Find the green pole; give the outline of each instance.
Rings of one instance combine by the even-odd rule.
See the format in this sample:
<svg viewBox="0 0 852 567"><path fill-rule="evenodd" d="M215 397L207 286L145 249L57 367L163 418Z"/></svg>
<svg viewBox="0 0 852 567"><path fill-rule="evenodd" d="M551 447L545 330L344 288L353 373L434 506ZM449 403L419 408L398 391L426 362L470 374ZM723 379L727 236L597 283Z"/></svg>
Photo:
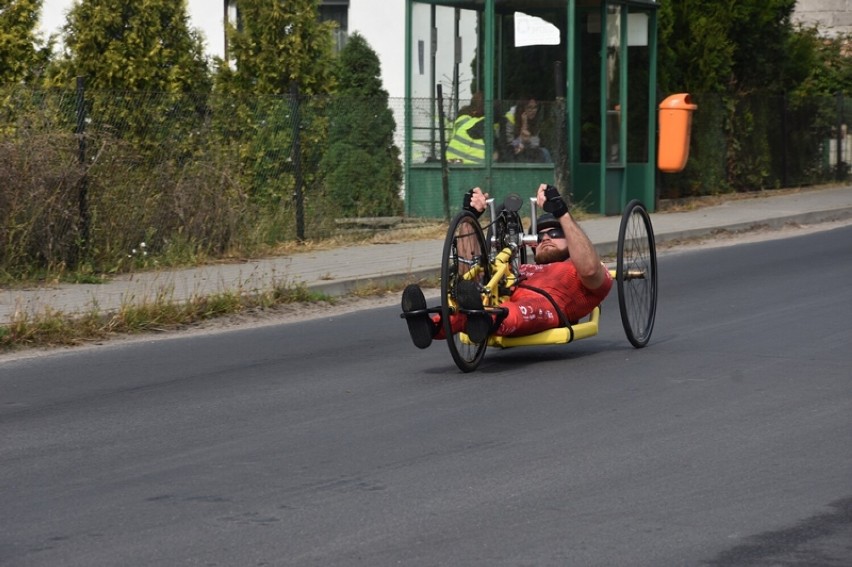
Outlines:
<svg viewBox="0 0 852 567"><path fill-rule="evenodd" d="M439 129L440 159L441 167L442 193L443 207L445 220L450 221L449 193L448 166L446 155L446 146L444 130L442 125ZM442 86L439 82L436 86L439 122L443 125L445 120L444 111L444 103Z"/></svg>
<svg viewBox="0 0 852 567"><path fill-rule="evenodd" d="M576 0L568 0L567 19L567 43L565 87L565 131L567 137L565 141L565 151L567 155L565 161L568 165L568 172L569 192L574 189L572 181L576 172L579 161L579 152L575 150L579 147L579 131L575 131L574 121L571 114L575 111L576 98L579 92L575 83L577 58L576 39L577 16L576 11Z"/></svg>
<svg viewBox="0 0 852 567"><path fill-rule="evenodd" d="M412 122L411 79L411 63L412 49L411 45L412 5L412 0L407 0L406 4L405 21L405 51L406 63L405 67L404 108L404 127L405 135L403 153L404 165L403 180L405 195L404 206L406 215L411 216L411 177L410 173L412 154Z"/></svg>
<svg viewBox="0 0 852 567"><path fill-rule="evenodd" d="M494 193L492 173L494 142L492 134L494 121L494 110L493 106L494 94L494 56L495 34L495 12L494 8L495 0L486 0L484 25L485 33L485 53L481 60L484 64L483 76L485 85L484 91L485 105L485 143L486 191Z"/></svg>
<svg viewBox="0 0 852 567"><path fill-rule="evenodd" d="M649 87L648 99L649 103L648 148L649 163L647 169L645 193L643 197L643 201L650 212L656 211L658 198L657 183L658 176L657 161L657 62L658 54L657 27L657 8L652 8L649 15L648 32L649 54Z"/></svg>

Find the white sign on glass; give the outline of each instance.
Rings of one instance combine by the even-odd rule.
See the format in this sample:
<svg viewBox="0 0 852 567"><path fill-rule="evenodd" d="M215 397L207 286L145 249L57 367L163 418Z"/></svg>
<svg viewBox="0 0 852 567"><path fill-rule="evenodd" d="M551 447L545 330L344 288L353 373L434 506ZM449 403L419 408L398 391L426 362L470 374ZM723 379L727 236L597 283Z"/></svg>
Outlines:
<svg viewBox="0 0 852 567"><path fill-rule="evenodd" d="M521 12L515 12L514 19L515 47L520 47L536 45L560 45L560 32L558 28L552 24L540 18L528 15Z"/></svg>

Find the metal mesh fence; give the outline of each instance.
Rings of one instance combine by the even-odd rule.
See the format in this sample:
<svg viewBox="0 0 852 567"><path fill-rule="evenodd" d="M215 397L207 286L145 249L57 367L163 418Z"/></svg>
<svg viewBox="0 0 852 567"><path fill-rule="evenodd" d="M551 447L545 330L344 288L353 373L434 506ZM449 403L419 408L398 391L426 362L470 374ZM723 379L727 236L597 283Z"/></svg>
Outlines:
<svg viewBox="0 0 852 567"><path fill-rule="evenodd" d="M0 150L4 157L0 166L0 237L5 244L0 251L0 272L7 279L44 270L85 269L108 271L186 263L206 258L257 253L284 241L320 239L337 233L336 219L347 214L367 216L402 212L400 149L405 129L386 120L404 116L402 100L392 101L383 116L387 133L382 142L387 148L365 148L369 154L358 162L347 161L350 145L372 141L365 132L340 130L348 114L365 114L364 106L375 107L377 101L350 101L288 96L257 97L249 100L230 97L137 93L34 91L21 88L0 92ZM376 170L364 161L390 162L383 202L372 202L373 209L356 206L368 200L360 197L349 211L340 211L338 195L372 181L378 184ZM325 158L335 146L344 158L333 164ZM325 180L335 179L333 188Z"/></svg>
<svg viewBox="0 0 852 567"><path fill-rule="evenodd" d="M693 97L699 106L694 116L689 162L682 173L661 175L658 190L659 198L677 198L731 192L806 186L846 180L852 158L852 137L847 132L846 122L852 115L852 99L842 96L796 99L791 97L754 95L733 101L714 95L697 95Z"/></svg>
<svg viewBox="0 0 852 567"><path fill-rule="evenodd" d="M401 158L405 143L405 99L361 100L283 96L245 98L138 93L36 91L19 88L0 91L0 184L0 275L7 279L66 269L101 272L177 264L232 255L251 255L284 241L325 238L339 231L336 220L344 216L371 217L401 214ZM753 97L730 104L717 97L693 95L700 108L694 118L690 159L685 172L661 175L657 192L662 199L740 190L808 185L847 178L851 139L845 129L851 101L841 96L796 101L785 97ZM435 101L420 99L411 101L412 161L440 160L440 126ZM445 101L445 129L456 113L451 101ZM378 124L387 124L385 137L374 137ZM542 101L545 111L554 104Z"/></svg>

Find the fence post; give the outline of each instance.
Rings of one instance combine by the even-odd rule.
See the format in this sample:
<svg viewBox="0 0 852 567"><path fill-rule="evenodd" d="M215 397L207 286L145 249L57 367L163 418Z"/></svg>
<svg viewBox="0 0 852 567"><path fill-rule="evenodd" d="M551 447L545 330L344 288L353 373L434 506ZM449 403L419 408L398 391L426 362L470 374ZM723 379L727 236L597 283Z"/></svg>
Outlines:
<svg viewBox="0 0 852 567"><path fill-rule="evenodd" d="M77 246L77 252L71 260L76 264L78 258L87 254L89 242L90 218L88 203L88 176L86 168L86 147L85 130L86 120L85 97L85 78L79 75L76 80L76 99L75 103L76 121L75 133L78 141L78 162L82 171L78 195L79 219L79 240Z"/></svg>
<svg viewBox="0 0 852 567"><path fill-rule="evenodd" d="M438 107L439 125L439 145L441 169L443 207L445 220L450 221L449 196L448 169L446 154L446 144L444 126L445 121L442 86L439 82L436 86L436 91Z"/></svg>
<svg viewBox="0 0 852 567"><path fill-rule="evenodd" d="M788 158L789 150L788 114L788 96L786 92L781 96L781 129L782 147L781 156L782 178L782 187L790 187Z"/></svg>
<svg viewBox="0 0 852 567"><path fill-rule="evenodd" d="M842 181L846 176L846 164L843 159L843 138L844 106L843 93L839 91L836 93L837 107L837 125L836 130L837 134L836 155L836 169L835 176L837 181Z"/></svg>
<svg viewBox="0 0 852 567"><path fill-rule="evenodd" d="M556 129L554 158L555 166L555 184L561 193L567 197L570 195L569 187L570 183L568 152L569 143L568 139L567 116L566 97L563 65L562 61L555 61L554 66L555 94L555 109L558 125Z"/></svg>
<svg viewBox="0 0 852 567"><path fill-rule="evenodd" d="M294 194L296 221L296 237L299 242L303 242L305 238L304 205L303 186L303 179L301 165L301 147L300 134L301 128L300 105L300 93L298 85L294 80L290 85L292 128L292 152L291 157L293 165L295 184Z"/></svg>

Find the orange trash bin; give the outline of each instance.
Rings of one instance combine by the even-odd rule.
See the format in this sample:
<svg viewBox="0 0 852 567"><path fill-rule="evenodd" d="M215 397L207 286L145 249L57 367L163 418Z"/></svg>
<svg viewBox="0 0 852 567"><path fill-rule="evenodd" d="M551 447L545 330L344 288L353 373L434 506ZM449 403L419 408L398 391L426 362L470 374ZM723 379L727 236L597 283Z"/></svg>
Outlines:
<svg viewBox="0 0 852 567"><path fill-rule="evenodd" d="M658 158L658 166L661 171L668 173L674 173L682 171L685 167L688 159L691 133L692 115L697 108L688 93L680 93L669 96L659 105L659 122L660 132Z"/></svg>

